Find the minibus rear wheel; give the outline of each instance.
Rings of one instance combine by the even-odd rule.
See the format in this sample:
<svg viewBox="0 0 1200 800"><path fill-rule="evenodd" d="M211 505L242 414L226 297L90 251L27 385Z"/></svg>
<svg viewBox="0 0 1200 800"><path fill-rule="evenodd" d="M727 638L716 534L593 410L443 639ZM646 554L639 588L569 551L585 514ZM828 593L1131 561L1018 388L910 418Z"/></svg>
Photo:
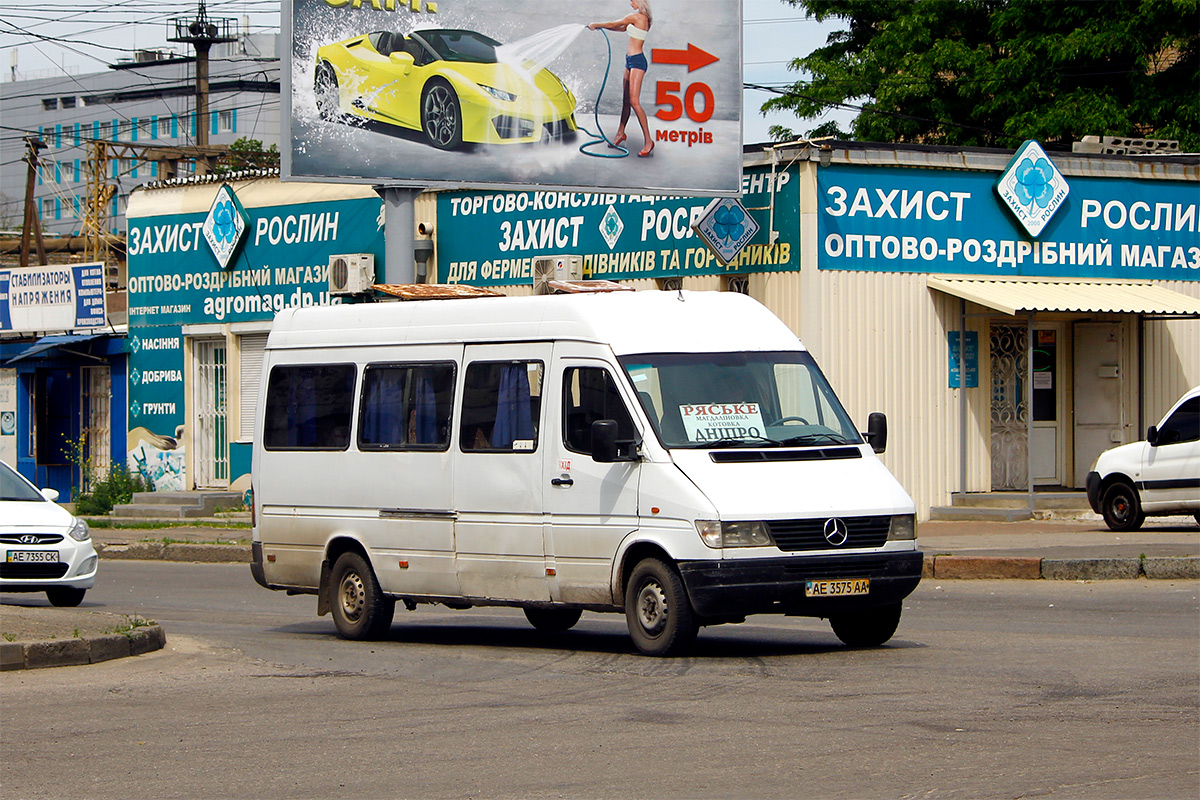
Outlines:
<svg viewBox="0 0 1200 800"><path fill-rule="evenodd" d="M829 617L829 621L836 636L846 645L852 647L876 647L885 643L894 635L901 617L902 606L899 602L891 605L855 611Z"/></svg>
<svg viewBox="0 0 1200 800"><path fill-rule="evenodd" d="M329 586L329 603L337 631L341 637L352 640L369 640L381 638L390 629L395 609L395 600L383 594L371 567L363 556L356 552L350 551L342 554L336 561L332 571Z"/></svg>
<svg viewBox="0 0 1200 800"><path fill-rule="evenodd" d="M671 656L683 653L694 643L698 630L698 624L681 578L671 566L656 558L648 558L636 564L626 588L625 607L628 627L635 644L642 653L653 656Z"/></svg>
<svg viewBox="0 0 1200 800"><path fill-rule="evenodd" d="M563 608L525 607L524 613L531 625L542 632L561 632L571 629L578 621L582 614L581 609Z"/></svg>

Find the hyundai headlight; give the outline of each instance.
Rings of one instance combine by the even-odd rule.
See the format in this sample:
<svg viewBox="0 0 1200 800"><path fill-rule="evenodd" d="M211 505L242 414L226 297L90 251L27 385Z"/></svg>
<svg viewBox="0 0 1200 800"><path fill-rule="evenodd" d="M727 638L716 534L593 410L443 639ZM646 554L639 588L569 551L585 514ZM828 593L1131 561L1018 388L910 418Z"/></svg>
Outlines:
<svg viewBox="0 0 1200 800"><path fill-rule="evenodd" d="M747 521L727 522L698 520L696 526L702 541L711 548L768 546L773 543L762 521Z"/></svg>
<svg viewBox="0 0 1200 800"><path fill-rule="evenodd" d="M88 524L82 519L77 518L69 532L69 536L76 541L83 542L87 541L91 538Z"/></svg>
<svg viewBox="0 0 1200 800"><path fill-rule="evenodd" d="M510 102L515 101L517 96L514 94L485 85L481 84L478 84L482 90L494 98L498 100Z"/></svg>
<svg viewBox="0 0 1200 800"><path fill-rule="evenodd" d="M915 515L893 515L891 519L887 540L890 541L914 540L917 538L916 531L916 522Z"/></svg>

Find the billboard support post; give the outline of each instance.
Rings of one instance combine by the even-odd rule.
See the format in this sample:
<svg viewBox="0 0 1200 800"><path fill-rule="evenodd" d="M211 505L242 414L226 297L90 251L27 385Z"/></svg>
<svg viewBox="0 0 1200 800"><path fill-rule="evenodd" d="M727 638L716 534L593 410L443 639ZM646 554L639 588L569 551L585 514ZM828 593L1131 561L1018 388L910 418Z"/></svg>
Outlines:
<svg viewBox="0 0 1200 800"><path fill-rule="evenodd" d="M384 201L384 249L387 283L410 284L416 283L414 248L414 234L416 225L415 210L415 199L420 189L384 186L375 188Z"/></svg>

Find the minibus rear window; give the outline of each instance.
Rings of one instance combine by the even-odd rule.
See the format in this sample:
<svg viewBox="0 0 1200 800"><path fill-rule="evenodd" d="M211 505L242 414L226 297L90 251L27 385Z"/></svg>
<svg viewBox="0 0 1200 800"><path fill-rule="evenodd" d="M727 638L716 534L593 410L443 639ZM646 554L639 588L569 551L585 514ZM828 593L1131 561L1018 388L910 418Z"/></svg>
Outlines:
<svg viewBox="0 0 1200 800"><path fill-rule="evenodd" d="M350 444L353 398L356 370L353 364L276 366L271 371L268 383L264 428L264 447L268 450L347 450Z"/></svg>

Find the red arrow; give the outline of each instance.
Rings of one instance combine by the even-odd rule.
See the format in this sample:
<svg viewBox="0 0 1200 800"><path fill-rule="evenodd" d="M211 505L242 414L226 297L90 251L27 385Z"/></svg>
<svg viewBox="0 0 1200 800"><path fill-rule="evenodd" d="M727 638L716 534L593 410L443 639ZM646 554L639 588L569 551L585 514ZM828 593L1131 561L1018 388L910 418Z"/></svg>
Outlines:
<svg viewBox="0 0 1200 800"><path fill-rule="evenodd" d="M687 50L662 49L656 48L652 50L652 63L686 65L690 72L718 61L717 57L689 43Z"/></svg>

